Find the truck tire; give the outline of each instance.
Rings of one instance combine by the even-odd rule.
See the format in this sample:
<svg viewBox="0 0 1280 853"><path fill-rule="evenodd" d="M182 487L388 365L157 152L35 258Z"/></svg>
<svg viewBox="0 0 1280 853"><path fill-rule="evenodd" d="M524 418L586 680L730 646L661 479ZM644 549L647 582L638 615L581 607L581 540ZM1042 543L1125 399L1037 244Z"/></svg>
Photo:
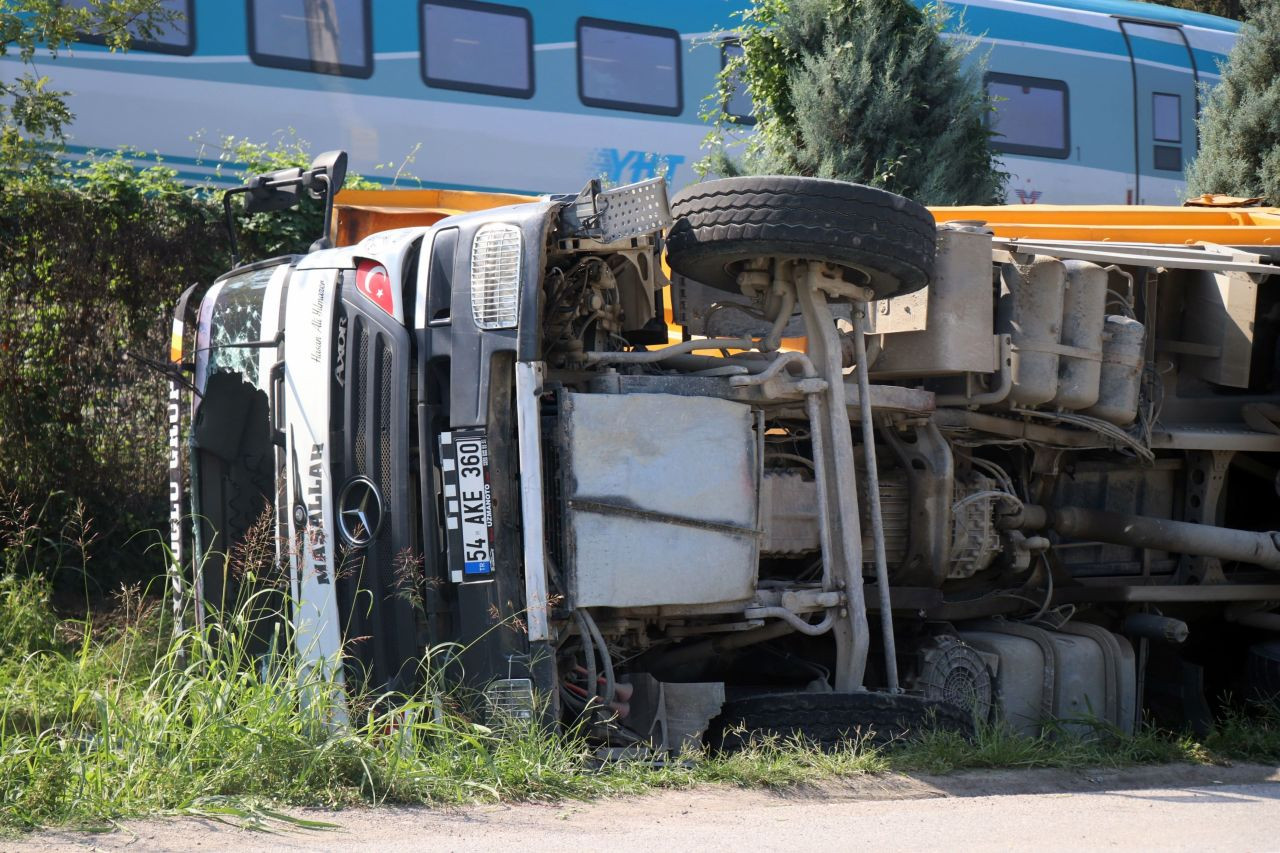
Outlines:
<svg viewBox="0 0 1280 853"><path fill-rule="evenodd" d="M764 694L726 702L721 714L709 729L712 747L729 752L742 750L754 739L766 734L786 738L798 736L825 749L831 749L849 741L865 738L878 745L935 730L954 731L969 739L974 733L972 714L954 705L905 694L861 692L857 693L806 693Z"/></svg>
<svg viewBox="0 0 1280 853"><path fill-rule="evenodd" d="M667 240L668 262L673 270L700 283L737 293L736 267L749 258L772 257L826 261L849 268L848 280L873 288L877 298L915 291L927 285L932 278L936 245L935 220L926 207L887 191L851 183L807 177L732 177L690 185L673 196L670 207L674 222Z"/></svg>

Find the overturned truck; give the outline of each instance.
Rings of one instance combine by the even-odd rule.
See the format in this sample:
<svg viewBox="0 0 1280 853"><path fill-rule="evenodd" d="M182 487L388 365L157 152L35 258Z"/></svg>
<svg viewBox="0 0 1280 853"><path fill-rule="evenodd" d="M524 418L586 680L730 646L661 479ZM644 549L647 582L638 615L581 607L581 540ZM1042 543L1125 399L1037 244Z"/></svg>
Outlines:
<svg viewBox="0 0 1280 853"><path fill-rule="evenodd" d="M486 697L492 712L589 721L603 742L677 750L702 739L729 744L755 730L797 732L826 743L860 730L1001 720L1027 733L1054 719L1131 730L1144 712L1206 726L1217 698L1280 688L1277 478L1280 455L1280 292L1268 284L1274 227L1191 224L1216 238L1159 239L1174 212L1050 210L1020 235L1003 208L931 211L882 190L830 181L775 177L705 181L668 198L661 180L448 215L450 210L334 248L323 237L310 253L244 265L185 296L175 318L173 530L178 572L195 573L199 619L213 620L242 583L222 556L271 513L298 654L353 686L396 694L416 689L424 649L446 646L451 676ZM264 176L241 189L252 211L279 208L303 185L330 203L339 183L330 165Z"/></svg>

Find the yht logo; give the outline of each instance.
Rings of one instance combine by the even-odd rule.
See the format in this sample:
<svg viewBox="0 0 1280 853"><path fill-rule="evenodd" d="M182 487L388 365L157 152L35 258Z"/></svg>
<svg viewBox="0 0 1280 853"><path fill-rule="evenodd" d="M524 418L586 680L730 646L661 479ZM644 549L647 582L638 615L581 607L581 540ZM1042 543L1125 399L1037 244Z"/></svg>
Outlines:
<svg viewBox="0 0 1280 853"><path fill-rule="evenodd" d="M1016 188L1015 192L1019 199L1020 203L1025 204L1036 204L1042 195L1042 191L1038 190L1032 190Z"/></svg>
<svg viewBox="0 0 1280 853"><path fill-rule="evenodd" d="M685 161L684 155L654 153L635 150L622 152L614 148L602 148L596 150L592 168L594 172L613 184L634 183L664 175L669 181L673 181L678 166Z"/></svg>

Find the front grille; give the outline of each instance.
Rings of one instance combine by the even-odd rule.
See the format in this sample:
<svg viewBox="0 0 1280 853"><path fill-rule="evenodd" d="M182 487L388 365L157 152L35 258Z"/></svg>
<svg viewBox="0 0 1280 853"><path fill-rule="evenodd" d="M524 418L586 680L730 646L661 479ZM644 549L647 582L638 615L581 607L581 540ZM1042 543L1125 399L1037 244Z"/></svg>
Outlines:
<svg viewBox="0 0 1280 853"><path fill-rule="evenodd" d="M391 437L393 381L393 359L392 352L385 339L380 339L380 385L378 430L379 440L379 481L383 494L390 494L392 486L392 456Z"/></svg>
<svg viewBox="0 0 1280 853"><path fill-rule="evenodd" d="M357 342L356 372L352 390L352 413L354 421L354 433L353 474L367 474L365 463L367 459L368 408L367 402L369 351L369 334L367 326L358 319L359 327Z"/></svg>
<svg viewBox="0 0 1280 853"><path fill-rule="evenodd" d="M382 498L383 514L376 538L362 549L347 548L338 591L349 658L348 676L353 683L376 691L411 689L419 630L414 605L418 594L414 555L408 431L408 370L410 347L407 330L386 322L374 310L368 312L351 287L344 303L350 320L346 363L354 366L346 385L341 430L341 464L334 494L341 494L345 484L355 477L368 477L376 486Z"/></svg>

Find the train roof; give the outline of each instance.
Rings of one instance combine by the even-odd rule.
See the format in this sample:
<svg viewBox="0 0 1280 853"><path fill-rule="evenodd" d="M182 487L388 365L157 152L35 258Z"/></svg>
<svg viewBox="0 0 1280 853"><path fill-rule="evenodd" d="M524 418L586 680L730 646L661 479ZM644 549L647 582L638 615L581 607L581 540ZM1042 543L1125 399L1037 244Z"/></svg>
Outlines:
<svg viewBox="0 0 1280 853"><path fill-rule="evenodd" d="M948 4L1007 9L1014 12L1020 9L1031 11L1031 7L1051 7L1075 11L1090 12L1128 19L1141 20L1196 27L1234 33L1240 29L1241 22L1204 13L1134 0L948 0Z"/></svg>

